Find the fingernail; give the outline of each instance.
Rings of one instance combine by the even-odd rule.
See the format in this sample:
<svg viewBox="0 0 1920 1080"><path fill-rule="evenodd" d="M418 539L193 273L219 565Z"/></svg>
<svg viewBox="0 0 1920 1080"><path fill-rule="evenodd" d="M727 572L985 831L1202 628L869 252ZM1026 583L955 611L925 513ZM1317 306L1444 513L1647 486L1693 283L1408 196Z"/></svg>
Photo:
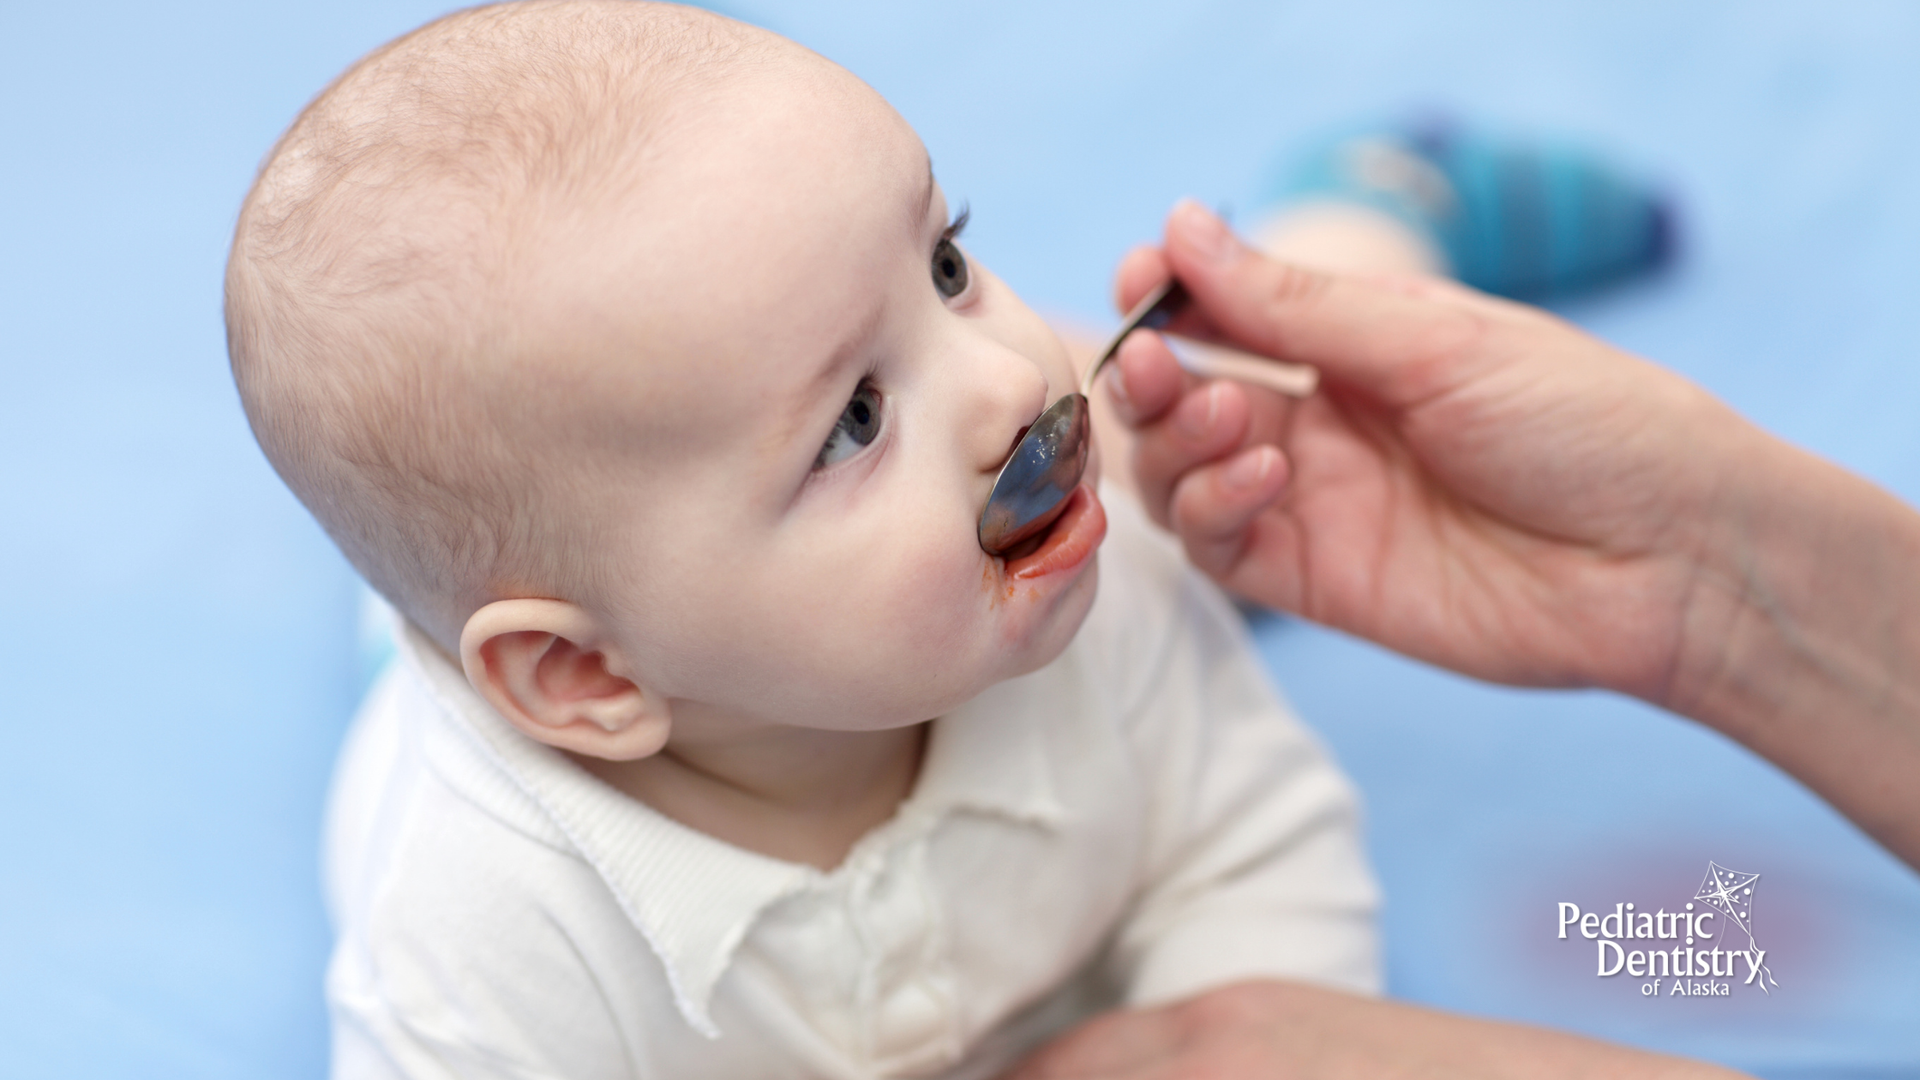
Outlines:
<svg viewBox="0 0 1920 1080"><path fill-rule="evenodd" d="M1137 423L1138 417L1126 389L1124 372L1120 364L1116 362L1109 365L1103 377L1104 382L1115 412L1123 421L1130 425Z"/></svg>
<svg viewBox="0 0 1920 1080"><path fill-rule="evenodd" d="M1175 214L1190 246L1204 258L1214 262L1224 262L1238 250L1239 243L1222 220L1192 198L1183 198L1176 205Z"/></svg>
<svg viewBox="0 0 1920 1080"><path fill-rule="evenodd" d="M1246 490L1256 487L1272 472L1275 456L1271 448L1262 446L1244 453L1226 466L1222 473L1222 484L1230 490Z"/></svg>
<svg viewBox="0 0 1920 1080"><path fill-rule="evenodd" d="M1188 396L1179 406L1175 423L1180 433L1190 439L1199 440L1210 434L1219 411L1220 395L1223 389L1219 383L1212 383L1201 393Z"/></svg>

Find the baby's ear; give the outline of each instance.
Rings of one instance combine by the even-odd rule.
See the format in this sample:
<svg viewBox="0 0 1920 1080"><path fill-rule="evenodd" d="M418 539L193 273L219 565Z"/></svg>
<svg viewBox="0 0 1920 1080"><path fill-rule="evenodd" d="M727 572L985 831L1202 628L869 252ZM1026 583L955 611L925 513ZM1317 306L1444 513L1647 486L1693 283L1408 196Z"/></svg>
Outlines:
<svg viewBox="0 0 1920 1080"><path fill-rule="evenodd" d="M493 602L473 614L466 623L460 641L461 661L471 685L513 726L537 741L574 753L610 760L634 760L655 754L665 745L671 724L669 703L620 673L631 670L607 639L596 619L580 606L557 600L517 599Z"/></svg>

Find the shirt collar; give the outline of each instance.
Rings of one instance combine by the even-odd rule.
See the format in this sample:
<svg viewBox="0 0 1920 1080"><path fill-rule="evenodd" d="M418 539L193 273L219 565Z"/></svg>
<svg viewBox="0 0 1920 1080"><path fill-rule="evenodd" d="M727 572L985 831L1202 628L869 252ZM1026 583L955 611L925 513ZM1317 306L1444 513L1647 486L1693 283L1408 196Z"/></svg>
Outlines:
<svg viewBox="0 0 1920 1080"><path fill-rule="evenodd" d="M601 878L662 963L679 1012L693 1028L712 1038L721 1034L711 1019L711 997L741 942L765 908L827 879L819 870L746 851L686 827L600 782L562 753L518 733L470 686L461 670L415 627L401 620L400 653L419 674L442 708L478 741L481 751L543 809ZM1030 684L1047 674L1043 671L996 685L934 724L916 788L894 819L931 825L951 812L984 813L1044 828L1056 827L1064 815L1056 797L1044 731L1046 706L1066 707L1066 703ZM866 840L881 841L884 825Z"/></svg>
<svg viewBox="0 0 1920 1080"><path fill-rule="evenodd" d="M1057 827L1065 814L1057 799L1047 739L1048 709L1072 707L1058 693L1048 694L1041 684L1050 681L1054 665L1034 674L997 684L934 723L922 768L914 791L901 812L937 816L954 811L973 811L1049 828Z"/></svg>

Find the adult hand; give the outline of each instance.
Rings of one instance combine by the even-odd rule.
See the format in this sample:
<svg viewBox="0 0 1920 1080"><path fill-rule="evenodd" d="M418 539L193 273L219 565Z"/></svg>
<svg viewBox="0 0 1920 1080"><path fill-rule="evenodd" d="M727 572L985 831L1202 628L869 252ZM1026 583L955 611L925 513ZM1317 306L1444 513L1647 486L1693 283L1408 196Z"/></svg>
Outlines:
<svg viewBox="0 0 1920 1080"><path fill-rule="evenodd" d="M1473 1019L1296 984L1258 981L1226 987L1167 1007L1102 1014L1045 1047L1001 1080L1355 1080L1374 1077L1471 1078L1478 1080L1575 1080L1604 1077L1613 1080L1723 1080L1739 1075L1714 1066L1642 1052L1541 1029Z"/></svg>
<svg viewBox="0 0 1920 1080"><path fill-rule="evenodd" d="M1869 483L1768 436L1687 380L1604 344L1548 314L1440 281L1343 279L1277 263L1243 245L1207 211L1185 202L1170 217L1163 249L1139 249L1122 264L1118 286L1123 309L1173 273L1195 299L1171 330L1321 369L1321 391L1301 403L1229 382L1202 383L1183 373L1156 334L1134 334L1107 380L1120 416L1137 429L1132 465L1149 513L1180 536L1195 564L1233 591L1472 676L1521 685L1594 685L1626 692L1715 726L1801 779L1912 865L1920 859L1920 629L1920 515Z"/></svg>
<svg viewBox="0 0 1920 1080"><path fill-rule="evenodd" d="M1701 551L1718 540L1702 530L1730 481L1719 466L1738 459L1752 429L1709 395L1670 372L1627 356L1543 312L1426 279L1370 281L1330 276L1273 261L1240 244L1215 217L1191 202L1171 215L1164 249L1135 251L1121 267L1123 307L1174 272L1197 301L1173 330L1321 369L1321 391L1302 403L1230 382L1203 383L1183 373L1155 335L1135 334L1118 359L1125 386L1116 407L1140 428L1133 466L1150 514L1182 536L1193 562L1233 591L1471 675L1521 685L1609 685L1661 702L1686 692L1687 665L1674 663L1686 619L1702 617Z"/></svg>

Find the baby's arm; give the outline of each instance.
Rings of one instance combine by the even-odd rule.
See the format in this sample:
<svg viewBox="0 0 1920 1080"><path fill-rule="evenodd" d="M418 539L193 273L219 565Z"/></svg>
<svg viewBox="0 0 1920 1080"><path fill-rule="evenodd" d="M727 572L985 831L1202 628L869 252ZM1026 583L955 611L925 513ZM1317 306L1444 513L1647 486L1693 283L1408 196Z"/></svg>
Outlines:
<svg viewBox="0 0 1920 1080"><path fill-rule="evenodd" d="M1132 740L1153 804L1139 900L1117 936L1114 958L1130 1004L1165 1003L1247 978L1284 978L1374 994L1380 988L1375 885L1364 855L1356 794L1320 746L1277 697L1237 615L1218 590L1182 565L1158 671L1130 718Z"/></svg>

